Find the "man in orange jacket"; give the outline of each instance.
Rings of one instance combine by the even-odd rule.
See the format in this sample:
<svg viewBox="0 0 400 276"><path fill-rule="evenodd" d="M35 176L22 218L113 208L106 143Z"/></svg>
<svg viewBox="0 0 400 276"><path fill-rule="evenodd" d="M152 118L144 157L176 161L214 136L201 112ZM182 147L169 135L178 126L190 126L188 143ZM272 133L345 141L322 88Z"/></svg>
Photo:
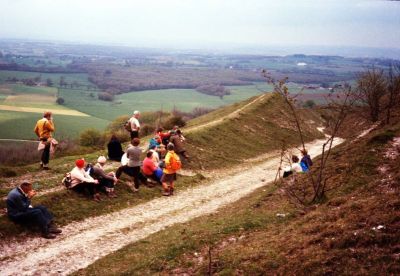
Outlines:
<svg viewBox="0 0 400 276"><path fill-rule="evenodd" d="M42 169L47 170L49 169L48 165L50 157L50 149L52 136L52 132L55 130L54 125L52 118L52 113L48 111L45 111L42 119L38 120L34 129L34 131L39 138L40 142L45 144L45 146L42 153L40 165Z"/></svg>

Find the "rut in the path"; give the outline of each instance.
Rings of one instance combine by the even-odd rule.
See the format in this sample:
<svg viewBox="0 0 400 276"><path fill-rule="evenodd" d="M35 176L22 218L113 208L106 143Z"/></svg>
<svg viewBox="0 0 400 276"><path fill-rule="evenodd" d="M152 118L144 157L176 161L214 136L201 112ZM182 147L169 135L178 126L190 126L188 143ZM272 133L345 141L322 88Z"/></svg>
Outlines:
<svg viewBox="0 0 400 276"><path fill-rule="evenodd" d="M63 234L54 240L46 240L39 238L27 240L24 244L15 244L1 247L0 258L4 261L0 262L0 275L25 275L60 274L65 275L87 266L99 259L123 247L130 243L135 242L176 223L182 223L197 217L214 212L219 208L235 201L274 180L280 157L276 156L263 163L236 174L227 176L208 185L180 191L175 196L166 198L159 198L137 206L99 217L89 218L83 222L73 223L63 228ZM324 140L317 140L307 145L310 155L315 156L320 153ZM343 141L336 139L335 145Z"/></svg>

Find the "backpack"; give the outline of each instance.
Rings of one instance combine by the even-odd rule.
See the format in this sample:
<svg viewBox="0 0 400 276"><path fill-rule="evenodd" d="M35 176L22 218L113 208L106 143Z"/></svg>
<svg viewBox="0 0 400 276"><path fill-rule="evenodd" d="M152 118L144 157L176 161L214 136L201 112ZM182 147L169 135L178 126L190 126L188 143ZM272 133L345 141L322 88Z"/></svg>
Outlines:
<svg viewBox="0 0 400 276"><path fill-rule="evenodd" d="M301 166L303 172L307 172L309 169L306 163L304 162L300 162L300 166Z"/></svg>
<svg viewBox="0 0 400 276"><path fill-rule="evenodd" d="M181 160L180 159L178 155L174 153L175 154L171 154L170 161L170 168L175 171L180 170L182 166Z"/></svg>
<svg viewBox="0 0 400 276"><path fill-rule="evenodd" d="M68 172L68 174L67 172L61 182L67 189L71 187L72 181L71 173Z"/></svg>
<svg viewBox="0 0 400 276"><path fill-rule="evenodd" d="M94 173L93 166L93 165L89 163L89 164L86 165L85 170L86 173L93 177L93 171Z"/></svg>
<svg viewBox="0 0 400 276"><path fill-rule="evenodd" d="M130 133L132 130L131 125L129 120L128 120L124 123L123 127L124 125L125 130L129 131Z"/></svg>

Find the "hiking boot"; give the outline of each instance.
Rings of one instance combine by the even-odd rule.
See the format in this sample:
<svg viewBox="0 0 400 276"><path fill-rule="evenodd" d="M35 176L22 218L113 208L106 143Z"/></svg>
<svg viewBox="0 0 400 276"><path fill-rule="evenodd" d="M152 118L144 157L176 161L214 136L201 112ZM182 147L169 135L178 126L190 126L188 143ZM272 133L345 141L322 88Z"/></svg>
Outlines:
<svg viewBox="0 0 400 276"><path fill-rule="evenodd" d="M58 234L62 233L62 230L57 227L58 226L53 225L51 226L50 226L48 230L50 232L48 233Z"/></svg>
<svg viewBox="0 0 400 276"><path fill-rule="evenodd" d="M101 202L101 198L99 194L95 194L93 197L93 200L97 202Z"/></svg>
<svg viewBox="0 0 400 276"><path fill-rule="evenodd" d="M42 237L46 239L55 239L56 237L56 235L52 233L42 233Z"/></svg>
<svg viewBox="0 0 400 276"><path fill-rule="evenodd" d="M50 168L46 166L43 166L42 169L45 170L50 170Z"/></svg>
<svg viewBox="0 0 400 276"><path fill-rule="evenodd" d="M165 191L161 194L164 196L170 196L171 195L169 191Z"/></svg>
<svg viewBox="0 0 400 276"><path fill-rule="evenodd" d="M134 187L135 186L131 186L130 189L135 193L139 191L139 189Z"/></svg>
<svg viewBox="0 0 400 276"><path fill-rule="evenodd" d="M174 191L174 188L171 187L169 193L171 195L173 195Z"/></svg>

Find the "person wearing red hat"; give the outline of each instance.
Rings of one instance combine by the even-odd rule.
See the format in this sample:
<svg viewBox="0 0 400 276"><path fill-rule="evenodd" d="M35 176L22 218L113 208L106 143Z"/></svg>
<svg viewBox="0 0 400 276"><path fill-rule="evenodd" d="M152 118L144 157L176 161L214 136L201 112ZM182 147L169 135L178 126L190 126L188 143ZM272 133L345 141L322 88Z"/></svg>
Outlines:
<svg viewBox="0 0 400 276"><path fill-rule="evenodd" d="M97 202L101 200L96 186L99 184L99 181L94 179L84 170L85 164L85 160L83 159L79 159L75 161L75 165L76 165L70 174L71 174L71 184L70 189L71 189L79 193L87 193Z"/></svg>

